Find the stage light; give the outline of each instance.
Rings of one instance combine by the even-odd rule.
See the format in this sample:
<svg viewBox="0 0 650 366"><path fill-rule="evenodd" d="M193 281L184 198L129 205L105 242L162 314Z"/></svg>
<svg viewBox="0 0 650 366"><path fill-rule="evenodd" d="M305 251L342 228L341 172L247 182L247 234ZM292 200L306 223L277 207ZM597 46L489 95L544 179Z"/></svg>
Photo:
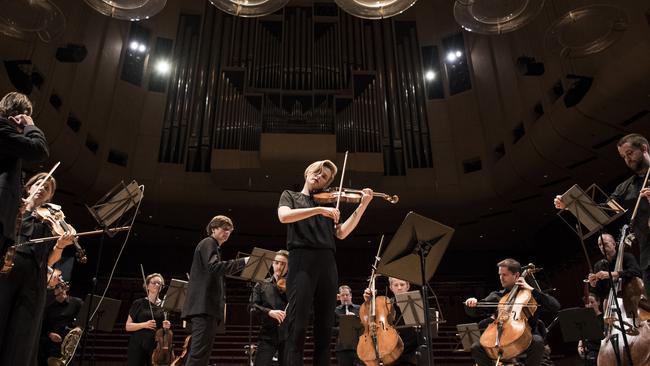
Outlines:
<svg viewBox="0 0 650 366"><path fill-rule="evenodd" d="M454 52L448 52L446 58L449 63L452 63L456 61L457 59L456 53Z"/></svg>
<svg viewBox="0 0 650 366"><path fill-rule="evenodd" d="M130 44L130 49L134 51L138 49L139 45L139 43L135 41L132 41Z"/></svg>
<svg viewBox="0 0 650 366"><path fill-rule="evenodd" d="M456 51L455 54L456 57L459 58L462 56L462 52L460 51Z"/></svg>
<svg viewBox="0 0 650 366"><path fill-rule="evenodd" d="M139 52L141 53L145 53L147 49L145 45L143 44L139 44L138 49Z"/></svg>
<svg viewBox="0 0 650 366"><path fill-rule="evenodd" d="M427 81L431 81L435 80L436 76L436 73L432 70L430 70L425 73L425 77Z"/></svg>
<svg viewBox="0 0 650 366"><path fill-rule="evenodd" d="M156 63L155 68L156 72L161 75L167 75L170 71L171 69L171 65L169 61L165 60L160 60Z"/></svg>

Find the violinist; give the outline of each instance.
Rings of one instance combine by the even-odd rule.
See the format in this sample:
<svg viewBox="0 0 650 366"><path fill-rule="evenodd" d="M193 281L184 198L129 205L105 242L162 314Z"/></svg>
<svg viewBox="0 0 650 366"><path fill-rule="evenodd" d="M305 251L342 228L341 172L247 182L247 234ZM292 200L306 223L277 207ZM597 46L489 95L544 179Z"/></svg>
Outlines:
<svg viewBox="0 0 650 366"><path fill-rule="evenodd" d="M359 317L360 306L353 303L351 289L348 285L341 285L339 289L338 297L341 304L335 308L336 320L337 328L340 316L349 315ZM358 358L356 350L357 344L355 343L353 348L348 348L340 342L340 337L337 337L337 342L335 348L338 365L345 366L361 366L365 364Z"/></svg>
<svg viewBox="0 0 650 366"><path fill-rule="evenodd" d="M21 193L22 162L41 162L46 160L49 155L48 145L43 132L36 127L32 118L32 104L26 95L11 91L0 100L0 252L4 253L7 247L15 241L16 231L16 223L22 203L20 199Z"/></svg>
<svg viewBox="0 0 650 366"><path fill-rule="evenodd" d="M532 336L532 340L528 349L522 352L526 354L525 366L540 366L542 362L544 354L544 337L546 330L541 322L538 322L538 315L541 309L554 313L560 310L560 304L555 298L533 287L521 276L522 270L520 263L513 259L508 258L498 263L498 273L502 288L501 290L493 291L485 298L479 301L473 297L468 298L465 302L467 312L471 315L475 315L478 305L482 303L496 303L509 293L515 285L522 289L531 291L532 296L538 304L538 308L534 315L528 318L528 324L530 325ZM495 363L487 354L478 341L472 345L472 357L479 366L490 366ZM496 316L492 310L492 317Z"/></svg>
<svg viewBox="0 0 650 366"><path fill-rule="evenodd" d="M421 338L415 328L406 326L400 309L396 304L395 296L409 291L410 287L410 282L393 277L389 277L389 288L394 296L390 299L393 304L393 313L391 317L395 322L395 326L404 345L404 349L398 360L391 364L391 366L406 365L416 365L419 363L417 353L418 347L422 342ZM369 289L364 290L364 297L365 301L369 301L371 294Z"/></svg>
<svg viewBox="0 0 650 366"><path fill-rule="evenodd" d="M75 327L78 314L83 304L81 299L68 295L69 285L64 282L60 282L54 286L53 293L54 301L46 306L43 319L39 350L39 365L47 366L47 359L51 357L61 358L61 343L69 331Z"/></svg>
<svg viewBox="0 0 650 366"><path fill-rule="evenodd" d="M279 365L284 365L284 347L287 334L283 334L284 328L282 325L286 315L285 310L287 304L286 289L282 283L288 269L289 253L285 250L277 251L272 264L274 274L263 282L256 283L251 296L251 304L252 308L260 317L261 324L258 338L259 340L254 365L257 366L268 366L272 364L273 356L278 352Z"/></svg>
<svg viewBox="0 0 650 366"><path fill-rule="evenodd" d="M650 188L642 187L650 164L650 145L645 137L639 134L633 133L622 137L617 144L618 153L632 172L632 176L617 186L611 198L616 200L623 208L627 209L628 219L632 215L638 198L640 197L638 209L631 231L635 236L640 248L640 257L639 261L645 287L646 294L650 293L650 229L649 225L650 213ZM560 195L554 198L554 206L559 209L567 208Z"/></svg>
<svg viewBox="0 0 650 366"><path fill-rule="evenodd" d="M287 247L291 257L287 279L288 296L289 304L286 319L289 337L286 346L286 360L288 365L295 366L303 365L303 355L305 335L312 305L314 316L314 366L330 365L330 340L334 323L338 277L335 255L335 238L345 239L356 227L373 197L373 191L367 188L362 190L359 204L350 217L343 223L339 223L340 213L336 207L321 206L313 198L313 194L328 187L332 183L337 172L336 164L328 160L314 162L307 167L304 173L305 180L302 190L298 192L286 190L281 195L278 206L278 217L280 222L287 225Z"/></svg>
<svg viewBox="0 0 650 366"><path fill-rule="evenodd" d="M593 341L587 340L586 341L580 340L578 344L578 352L581 358L585 361L584 366L597 366L597 360L601 342L600 340ZM595 293L589 293L585 307L593 309L601 329L605 328L604 327L603 314L601 309L602 301Z"/></svg>
<svg viewBox="0 0 650 366"><path fill-rule="evenodd" d="M159 296L161 291L165 284L164 279L158 272L147 276L143 285L147 293L146 297L135 300L132 304L130 308L125 327L127 332L131 333L128 344L127 365L133 366L152 365L152 354L156 346L155 333L158 328L171 329L171 323L165 319L162 307L162 301Z"/></svg>
<svg viewBox="0 0 650 366"><path fill-rule="evenodd" d="M615 268L617 253L617 243L612 235L605 233L598 236L598 245L602 254L607 258L602 259L594 264L594 273L588 274L588 280L593 292L601 299L607 298L610 287L609 274L610 270L614 280L621 278L625 283L635 277L641 278L641 270L636 259L631 253L623 252L623 262L622 266L623 270L616 272Z"/></svg>
<svg viewBox="0 0 650 366"><path fill-rule="evenodd" d="M0 365L31 365L36 364L41 323L46 299L48 268L60 259L62 250L67 246L73 243L73 236L65 233L54 242L24 245L17 247L13 267L9 273L0 276L0 345ZM26 182L25 189L28 195L34 198L31 202L26 202L25 209L20 225L21 230L16 240L20 243L33 239L52 236L52 232L46 224L40 221L32 214L35 209L50 201L56 189L56 181L52 178L48 179L44 185L40 185L47 173L37 173Z"/></svg>

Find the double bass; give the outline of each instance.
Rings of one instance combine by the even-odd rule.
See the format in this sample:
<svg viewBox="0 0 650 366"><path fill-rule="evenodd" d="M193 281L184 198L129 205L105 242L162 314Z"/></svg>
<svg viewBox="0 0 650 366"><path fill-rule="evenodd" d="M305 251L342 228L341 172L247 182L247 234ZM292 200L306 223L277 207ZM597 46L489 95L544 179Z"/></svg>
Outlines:
<svg viewBox="0 0 650 366"><path fill-rule="evenodd" d="M396 361L400 356L404 350L404 346L403 342L395 328L391 326L392 310L392 305L389 299L384 296L375 296L376 267L379 259L377 254L370 278L370 284L371 296L370 300L365 302L360 308L359 314L364 330L363 334L360 336L357 347L357 355L363 361L365 365L371 366L388 365ZM381 251L381 242L378 253Z"/></svg>
<svg viewBox="0 0 650 366"><path fill-rule="evenodd" d="M532 333L530 325L528 323L528 319L534 315L537 307L537 303L533 297L532 292L515 284L507 296L501 298L497 307L497 315L494 320L486 329L480 337L480 343L490 358L496 361L497 366L501 359L510 359L515 357L524 352L530 345L532 341ZM524 278L536 268L530 263L520 276Z"/></svg>

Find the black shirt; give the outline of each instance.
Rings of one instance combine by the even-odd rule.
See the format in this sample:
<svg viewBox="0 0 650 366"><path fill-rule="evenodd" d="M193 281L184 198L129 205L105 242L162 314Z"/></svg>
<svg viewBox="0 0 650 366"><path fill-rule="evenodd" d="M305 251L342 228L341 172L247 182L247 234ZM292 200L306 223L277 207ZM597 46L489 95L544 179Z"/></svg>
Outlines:
<svg viewBox="0 0 650 366"><path fill-rule="evenodd" d="M54 301L45 308L42 332L46 336L50 333L55 333L64 338L70 329L74 326L79 312L83 304L82 300L78 298L69 296L62 302Z"/></svg>
<svg viewBox="0 0 650 366"><path fill-rule="evenodd" d="M640 264L642 269L647 269L650 265L650 229L648 225L648 219L650 219L650 204L646 198L641 198L636 218L632 229L640 246ZM611 197L617 201L620 205L628 210L626 214L630 219L642 186L645 176L634 175L617 186Z"/></svg>
<svg viewBox="0 0 650 366"><path fill-rule="evenodd" d="M162 327L162 323L164 320L164 313L162 308L155 304L151 304L151 310L149 306L149 300L146 298L141 298L134 301L129 311L131 318L134 323L140 323L152 320L152 309L157 328ZM150 329L141 329L132 333L131 339L144 340L154 340L155 331Z"/></svg>
<svg viewBox="0 0 650 366"><path fill-rule="evenodd" d="M22 243L32 239L34 239L53 236L50 228L32 215L32 212L26 212L23 216L21 224L21 230L18 237L18 243ZM47 261L51 250L56 243L56 239L52 241L18 246L16 251L35 260L40 270L45 271L47 270Z"/></svg>
<svg viewBox="0 0 650 366"><path fill-rule="evenodd" d="M277 287L274 280L272 278L268 278L263 281L258 283L254 286L250 301L254 310L258 313L260 321L262 325L260 333L274 336L278 334L279 324L277 320L267 315L272 310L285 310L288 300L285 292L281 292Z"/></svg>
<svg viewBox="0 0 650 366"><path fill-rule="evenodd" d="M320 215L316 215L302 220L287 224L287 248L290 250L301 248L324 249L330 249L335 251L335 232L334 223L332 219ZM285 206L294 209L318 207L319 206L311 197L299 192L285 190L282 194L279 201L278 207Z"/></svg>
<svg viewBox="0 0 650 366"><path fill-rule="evenodd" d="M625 252L623 254L623 261L622 266L623 270L619 271L620 278L624 281L628 281L634 277L642 278L641 270L635 257L631 253ZM605 299L608 295L610 285L610 281L607 279L598 281L595 288L592 288L594 293L601 299ZM610 271L615 271L616 257L614 257L609 263L603 258L594 265L594 273L601 271L608 271L608 266Z"/></svg>

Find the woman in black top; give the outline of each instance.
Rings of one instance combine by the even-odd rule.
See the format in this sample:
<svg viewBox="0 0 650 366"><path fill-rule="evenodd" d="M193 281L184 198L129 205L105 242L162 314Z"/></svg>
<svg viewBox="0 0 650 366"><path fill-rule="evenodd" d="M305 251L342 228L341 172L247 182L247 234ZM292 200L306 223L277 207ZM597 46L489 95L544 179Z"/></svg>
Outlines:
<svg viewBox="0 0 650 366"><path fill-rule="evenodd" d="M23 245L17 247L14 259L14 266L8 274L0 276L0 336L0 365L36 365L38 351L39 335L45 305L47 284L48 268L60 259L62 250L73 242L73 236L67 234L54 241L37 244ZM49 227L34 217L32 213L36 208L50 201L56 189L56 182L52 177L38 190L38 186L47 173L38 173L28 180L25 187L28 196L34 194L32 202L25 202L25 209L20 225L20 230L17 236L17 242L21 243L32 239L48 237L53 235Z"/></svg>
<svg viewBox="0 0 650 366"><path fill-rule="evenodd" d="M333 162L326 160L311 163L304 172L305 181L301 192L285 190L280 197L278 208L279 221L287 225L287 248L290 253L289 269L287 278L288 304L286 323L288 337L285 348L285 359L288 366L299 366L303 364L303 354L306 329L312 305L314 314L314 349L313 364L317 366L330 364L330 345L338 285L338 276L335 258L335 237L342 240L353 231L373 197L371 189L364 189L360 204L344 223L339 224L340 211L336 208L320 206L312 198L313 193L327 187L334 179L337 169Z"/></svg>
<svg viewBox="0 0 650 366"><path fill-rule="evenodd" d="M160 292L164 284L164 278L157 272L146 277L144 286L147 293L147 297L135 300L130 308L126 323L126 331L132 333L129 339L128 350L128 366L134 366L151 365L153 352L156 346L155 337L156 330L161 326L166 329L170 329L171 325L169 321L164 320L164 313L162 307L162 302L159 297Z"/></svg>

